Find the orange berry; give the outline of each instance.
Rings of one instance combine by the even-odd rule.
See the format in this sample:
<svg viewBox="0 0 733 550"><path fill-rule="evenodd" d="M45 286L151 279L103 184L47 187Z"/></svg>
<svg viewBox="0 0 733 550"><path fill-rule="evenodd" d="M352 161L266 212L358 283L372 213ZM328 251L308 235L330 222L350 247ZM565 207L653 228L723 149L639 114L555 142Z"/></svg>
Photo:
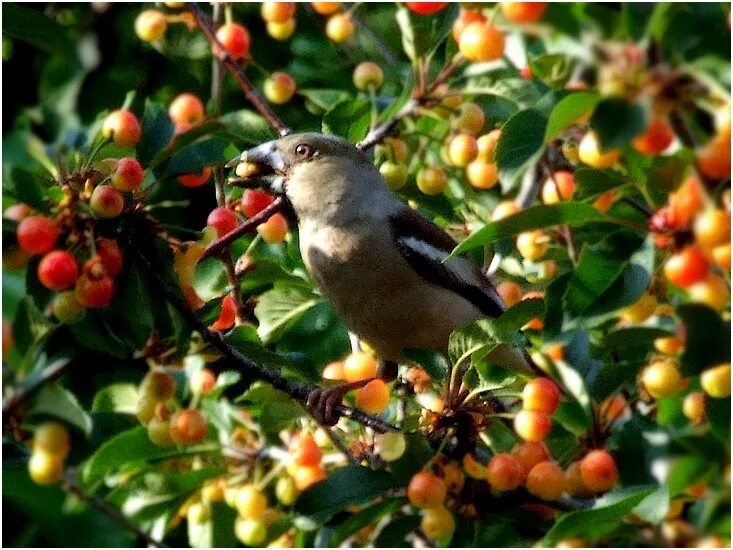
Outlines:
<svg viewBox="0 0 733 550"><path fill-rule="evenodd" d="M492 213L491 221L497 221L512 215L518 213L521 209L517 204L512 201L502 201L496 205Z"/></svg>
<svg viewBox="0 0 733 550"><path fill-rule="evenodd" d="M28 469L30 477L36 484L43 485L52 485L58 483L63 479L64 469L63 459L59 456L42 451L34 451L31 455L28 465Z"/></svg>
<svg viewBox="0 0 733 550"><path fill-rule="evenodd" d="M322 373L322 378L327 380L331 380L338 381L345 380L344 365L344 361L333 361L325 366Z"/></svg>
<svg viewBox="0 0 733 550"><path fill-rule="evenodd" d="M430 473L424 471L420 471L413 476L407 488L407 496L410 501L415 507L422 508L433 508L442 505L445 500L447 492L445 484L442 479Z"/></svg>
<svg viewBox="0 0 733 550"><path fill-rule="evenodd" d="M371 381L361 388L357 389L355 395L356 405L367 413L374 414L382 413L388 406L390 398L390 391L388 386L382 379L376 379Z"/></svg>
<svg viewBox="0 0 733 550"><path fill-rule="evenodd" d="M498 284L496 287L497 292L500 296L507 307L511 307L520 301L522 297L522 291L520 286L513 282L505 281Z"/></svg>
<svg viewBox="0 0 733 550"><path fill-rule="evenodd" d="M205 184L210 180L212 172L212 168L207 166L202 169L201 173L194 173L178 175L176 179L179 183L185 187L193 188L201 186Z"/></svg>
<svg viewBox="0 0 733 550"><path fill-rule="evenodd" d="M655 339L654 344L655 349L660 353L668 355L677 355L684 347L684 341L680 338L676 336L671 336L667 337L663 337Z"/></svg>
<svg viewBox="0 0 733 550"><path fill-rule="evenodd" d="M378 365L376 359L370 354L360 352L356 352L351 354L344 360L343 367L344 376L347 382L354 382L371 379L376 377Z"/></svg>
<svg viewBox="0 0 733 550"><path fill-rule="evenodd" d="M341 8L341 2L311 2L311 5L314 11L320 15L330 15L340 10Z"/></svg>
<svg viewBox="0 0 733 550"><path fill-rule="evenodd" d="M338 43L343 43L348 41L354 36L356 29L354 22L347 13L338 13L330 17L326 25L326 34L331 41Z"/></svg>
<svg viewBox="0 0 733 550"><path fill-rule="evenodd" d="M458 134L451 139L448 146L448 155L451 162L454 166L460 167L464 167L476 159L478 152L477 140L472 135L466 134Z"/></svg>
<svg viewBox="0 0 733 550"><path fill-rule="evenodd" d="M154 369L147 373L140 384L140 393L145 396L157 402L161 402L169 400L175 395L176 385L175 379L169 374L161 370Z"/></svg>
<svg viewBox="0 0 733 550"><path fill-rule="evenodd" d="M468 10L462 9L453 24L452 29L452 35L456 43L460 43L460 37L464 29L473 22L486 23L486 18L480 11Z"/></svg>
<svg viewBox="0 0 733 550"><path fill-rule="evenodd" d="M141 12L135 19L134 28L135 32L140 39L146 42L152 42L162 37L166 30L167 26L167 19L164 13L158 10L153 9L149 9Z"/></svg>
<svg viewBox="0 0 733 550"><path fill-rule="evenodd" d="M666 262L664 266L664 274L668 281L677 286L685 288L704 279L708 273L709 267L708 261L700 249L692 245L688 245L680 251L670 257Z"/></svg>
<svg viewBox="0 0 733 550"><path fill-rule="evenodd" d="M731 236L730 231L731 226L730 213L721 209L708 209L697 216L694 221L693 228L695 238L698 244L704 248L710 248L728 243L729 244Z"/></svg>
<svg viewBox="0 0 733 550"><path fill-rule="evenodd" d="M459 42L459 51L470 61L489 61L499 59L504 55L505 40L502 32L498 29L488 22L476 21L467 25L461 34Z"/></svg>
<svg viewBox="0 0 733 550"><path fill-rule="evenodd" d="M641 382L648 393L653 397L658 399L666 397L674 393L678 390L681 378L676 362L670 359L657 360L653 362L644 369L641 374Z"/></svg>
<svg viewBox="0 0 733 550"><path fill-rule="evenodd" d="M725 309L729 301L729 290L727 282L720 276L713 274L709 274L706 278L688 287L687 289L690 301L704 304L715 310L721 310Z"/></svg>
<svg viewBox="0 0 733 550"><path fill-rule="evenodd" d="M469 453L469 454L464 455L462 462L463 469L471 478L483 480L486 479L487 473L487 467L476 460L474 456Z"/></svg>
<svg viewBox="0 0 733 550"><path fill-rule="evenodd" d="M570 496L583 498L592 496L594 493L583 481L581 473L581 461L575 461L569 465L565 472L566 480L566 491Z"/></svg>
<svg viewBox="0 0 733 550"><path fill-rule="evenodd" d="M493 456L488 465L487 470L487 478L491 487L499 491L510 491L515 489L521 485L525 479L525 472L519 461L511 454L502 453Z"/></svg>
<svg viewBox="0 0 733 550"><path fill-rule="evenodd" d="M436 195L442 193L447 186L448 180L445 172L440 166L429 166L419 171L416 177L417 188L423 193L427 195Z"/></svg>
<svg viewBox="0 0 733 550"><path fill-rule="evenodd" d="M502 2L500 5L502 13L508 20L514 23L521 24L534 23L540 20L546 10L547 6L547 2Z"/></svg>
<svg viewBox="0 0 733 550"><path fill-rule="evenodd" d="M590 131L585 134L580 143L578 152L580 160L591 167L600 169L612 167L618 161L620 154L619 150L613 149L606 151L602 150L597 136L594 131Z"/></svg>
<svg viewBox="0 0 733 550"><path fill-rule="evenodd" d="M477 159L470 163L466 168L466 176L470 185L478 189L491 189L498 183L499 179L498 169L496 163Z"/></svg>
<svg viewBox="0 0 733 550"><path fill-rule="evenodd" d="M285 239L288 232L288 223L285 217L279 213L275 213L265 222L257 226L257 232L267 244L281 244Z"/></svg>
<svg viewBox="0 0 733 550"><path fill-rule="evenodd" d="M677 190L670 195L669 204L672 218L681 230L688 228L690 223L697 213L702 211L705 205L703 195L702 185L699 179L695 176L690 176L681 184Z"/></svg>
<svg viewBox="0 0 733 550"><path fill-rule="evenodd" d="M455 95L459 103L457 112L452 121L452 125L455 130L473 135L477 135L482 129L485 123L485 114L483 110L478 104L470 102L460 103L460 96Z"/></svg>
<svg viewBox="0 0 733 550"><path fill-rule="evenodd" d="M205 395L211 393L215 387L217 378L213 371L210 369L205 367L196 371L191 375L189 384L192 392L195 395Z"/></svg>
<svg viewBox="0 0 733 550"><path fill-rule="evenodd" d="M307 433L302 433L290 444L290 453L293 460L298 466L315 466L321 464L322 454L321 450L318 446L313 436Z"/></svg>
<svg viewBox="0 0 733 550"><path fill-rule="evenodd" d="M522 467L525 475L538 463L550 460L550 453L543 441L533 442L527 441L516 445L512 450L512 454Z"/></svg>
<svg viewBox="0 0 733 550"><path fill-rule="evenodd" d="M565 170L561 170L555 172L552 176L545 181L542 188L542 199L545 204L555 204L561 201L571 200L576 190L576 185L573 173Z"/></svg>
<svg viewBox="0 0 733 550"><path fill-rule="evenodd" d="M580 462L580 472L582 481L591 491L598 492L603 492L608 491L615 486L618 481L618 472L616 464L611 454L599 448L588 453Z"/></svg>
<svg viewBox="0 0 733 550"><path fill-rule="evenodd" d="M236 321L236 305L233 298L229 295L226 295L221 302L221 308L219 316L210 326L211 329L219 331L223 331L231 329L234 325Z"/></svg>
<svg viewBox="0 0 733 550"><path fill-rule="evenodd" d="M612 190L606 192L602 194L594 201L593 206L599 211L604 213L608 211L611 207L615 199L615 192Z"/></svg>
<svg viewBox="0 0 733 550"><path fill-rule="evenodd" d="M730 273L731 267L731 247L730 242L726 244L717 246L712 250L712 256L714 261L716 265L725 271Z"/></svg>
<svg viewBox="0 0 733 550"><path fill-rule="evenodd" d="M703 390L710 396L714 398L728 398L731 394L731 382L730 377L731 371L731 367L730 363L725 363L704 370L700 376L700 382Z"/></svg>
<svg viewBox="0 0 733 550"><path fill-rule="evenodd" d="M205 109L201 100L195 95L191 93L182 93L175 97L168 109L168 113L171 120L176 124L195 124L204 119L205 113Z"/></svg>
<svg viewBox="0 0 733 550"><path fill-rule="evenodd" d="M200 411L193 409L184 409L173 414L170 419L170 436L174 443L182 445L188 445L201 442L206 436L208 429L207 421Z"/></svg>
<svg viewBox="0 0 733 550"><path fill-rule="evenodd" d="M268 22L282 23L293 18L296 10L296 4L293 2L262 2L261 7L261 15L264 20Z"/></svg>
<svg viewBox="0 0 733 550"><path fill-rule="evenodd" d="M543 500L548 501L558 500L562 495L565 490L566 481L564 472L558 465L553 462L545 461L534 466L527 476L526 486L529 493Z"/></svg>
<svg viewBox="0 0 733 550"><path fill-rule="evenodd" d="M477 139L478 154L478 158L487 162L494 162L495 158L495 153L498 142L501 137L501 129L495 129L488 133L481 136Z"/></svg>
<svg viewBox="0 0 733 550"><path fill-rule="evenodd" d="M557 384L550 379L542 377L543 378L536 378L528 382L525 386L522 394L523 402L523 408L526 410L534 410L544 412L550 415L554 413L559 404L561 395Z"/></svg>
<svg viewBox="0 0 733 550"><path fill-rule="evenodd" d="M317 465L315 466L300 466L296 468L293 474L293 478L298 491L303 491L312 485L326 478L326 472L322 465Z"/></svg>
<svg viewBox="0 0 733 550"><path fill-rule="evenodd" d="M284 72L273 72L266 80L264 84L264 95L271 103L278 104L284 104L290 101L295 93L296 89L296 84L293 78L288 74Z"/></svg>
<svg viewBox="0 0 733 550"><path fill-rule="evenodd" d="M142 131L140 124L136 116L128 110L120 109L109 114L104 120L102 127L102 136L108 139L112 139L115 144L120 147L125 148L133 147L139 142Z"/></svg>
<svg viewBox="0 0 733 550"><path fill-rule="evenodd" d="M35 430L33 440L33 452L40 451L57 457L62 460L67 457L71 449L71 445L69 433L66 427L58 422L50 421L42 424Z"/></svg>
<svg viewBox="0 0 733 550"><path fill-rule="evenodd" d="M674 132L668 121L664 118L659 116L654 116L651 120L645 132L633 139L632 145L638 152L649 155L658 155L668 148L674 140Z"/></svg>
<svg viewBox="0 0 733 550"><path fill-rule="evenodd" d="M451 512L443 506L438 506L424 511L420 526L423 533L430 539L434 541L443 541L451 537L455 529L455 520Z"/></svg>
<svg viewBox="0 0 733 550"><path fill-rule="evenodd" d="M296 28L296 20L293 18L280 23L272 22L267 22L266 27L267 33L273 38L280 41L284 41L291 37Z"/></svg>
<svg viewBox="0 0 733 550"><path fill-rule="evenodd" d="M542 441L549 434L552 423L550 416L546 413L541 411L523 410L517 413L514 423L514 428L517 434L525 441L534 442Z"/></svg>
<svg viewBox="0 0 733 550"><path fill-rule="evenodd" d="M682 409L683 413L693 424L697 425L702 424L705 420L705 395L703 392L697 391L689 394L683 399Z"/></svg>
<svg viewBox="0 0 733 550"><path fill-rule="evenodd" d="M549 247L548 236L541 230L534 230L521 233L517 236L516 243L516 247L522 257L528 260L533 261L538 260L545 255Z"/></svg>
<svg viewBox="0 0 733 550"><path fill-rule="evenodd" d="M723 180L731 177L731 153L730 128L726 133L717 135L710 141L696 152L698 167L701 173L707 178L714 180Z"/></svg>

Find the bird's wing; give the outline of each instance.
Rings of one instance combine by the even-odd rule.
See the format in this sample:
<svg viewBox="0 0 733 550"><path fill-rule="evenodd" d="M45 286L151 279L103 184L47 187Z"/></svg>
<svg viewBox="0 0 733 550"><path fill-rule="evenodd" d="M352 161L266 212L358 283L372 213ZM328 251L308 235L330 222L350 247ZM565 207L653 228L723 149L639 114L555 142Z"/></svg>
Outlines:
<svg viewBox="0 0 733 550"><path fill-rule="evenodd" d="M399 251L414 271L429 283L445 288L459 295L474 305L487 317L498 317L507 308L490 282L481 272L473 261L468 256L459 256L446 260L457 244L451 237L433 223L406 206L390 217L389 221L393 237Z"/></svg>

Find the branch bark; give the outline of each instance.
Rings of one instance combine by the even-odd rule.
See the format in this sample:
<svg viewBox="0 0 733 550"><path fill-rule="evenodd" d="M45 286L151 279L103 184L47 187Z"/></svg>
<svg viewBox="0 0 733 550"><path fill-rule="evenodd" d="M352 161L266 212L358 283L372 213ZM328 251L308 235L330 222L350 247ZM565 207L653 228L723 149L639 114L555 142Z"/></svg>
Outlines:
<svg viewBox="0 0 733 550"><path fill-rule="evenodd" d="M281 136L289 135L293 131L277 116L263 97L254 87L239 64L231 57L216 37L215 31L212 23L208 16L202 11L197 2L187 2L186 4L194 16L199 26L212 46L213 54L232 75L248 100L253 106Z"/></svg>
<svg viewBox="0 0 733 550"><path fill-rule="evenodd" d="M239 370L243 370L254 379L265 381L277 389L286 393L304 405L309 395L316 388L288 380L281 373L266 366L253 361L227 342L221 334L208 328L188 306L183 300L162 278L159 271L147 256L137 249L136 254L142 265L163 293L166 299L203 339L209 344L216 349ZM343 405L337 405L334 410L340 415L351 419L380 433L388 431L398 431L396 427L382 420L357 409Z"/></svg>
<svg viewBox="0 0 733 550"><path fill-rule="evenodd" d="M56 361L43 370L38 377L29 377L31 380L26 379L27 383L17 390L12 393L3 401L2 408L2 414L4 416L13 412L24 403L37 391L43 386L58 378L68 370L72 363L67 359L61 359Z"/></svg>
<svg viewBox="0 0 733 550"><path fill-rule="evenodd" d="M283 206L283 200L278 197L267 207L254 216L248 219L232 231L223 236L212 241L206 248L202 257L202 260L219 253L235 240L244 235L255 230L258 225L265 222L274 214L282 210Z"/></svg>

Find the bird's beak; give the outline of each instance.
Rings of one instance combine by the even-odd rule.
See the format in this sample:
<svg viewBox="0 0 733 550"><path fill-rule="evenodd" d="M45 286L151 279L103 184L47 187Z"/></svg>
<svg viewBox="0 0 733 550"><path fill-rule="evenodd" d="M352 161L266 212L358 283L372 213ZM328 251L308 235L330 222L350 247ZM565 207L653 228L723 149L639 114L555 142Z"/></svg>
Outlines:
<svg viewBox="0 0 733 550"><path fill-rule="evenodd" d="M277 148L277 141L269 141L249 150L245 151L224 165L228 168L236 168L236 177L230 178L229 183L233 185L247 187L261 187L270 192L277 195L285 194L285 181L288 170L288 165L283 156Z"/></svg>

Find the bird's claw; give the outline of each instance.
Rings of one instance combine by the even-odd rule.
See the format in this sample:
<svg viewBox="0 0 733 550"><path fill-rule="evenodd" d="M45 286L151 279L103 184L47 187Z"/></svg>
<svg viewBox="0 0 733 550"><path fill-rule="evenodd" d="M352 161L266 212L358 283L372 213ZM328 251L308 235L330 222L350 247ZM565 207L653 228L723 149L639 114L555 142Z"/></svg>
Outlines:
<svg viewBox="0 0 733 550"><path fill-rule="evenodd" d="M365 386L370 380L361 381L338 385L330 388L316 388L309 393L306 400L306 409L319 423L328 426L332 426L337 423L341 415L335 410L337 406L341 404L345 395L350 391Z"/></svg>

